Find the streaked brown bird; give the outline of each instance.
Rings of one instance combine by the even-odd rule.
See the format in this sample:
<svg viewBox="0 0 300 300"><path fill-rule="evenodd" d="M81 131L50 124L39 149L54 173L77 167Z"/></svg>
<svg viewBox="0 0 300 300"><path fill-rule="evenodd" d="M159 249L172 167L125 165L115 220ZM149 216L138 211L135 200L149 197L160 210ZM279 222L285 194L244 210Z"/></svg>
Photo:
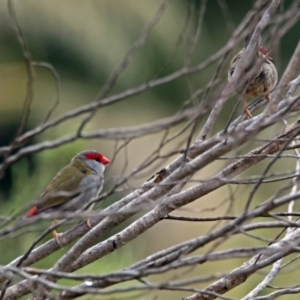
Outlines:
<svg viewBox="0 0 300 300"><path fill-rule="evenodd" d="M276 85L278 78L277 71L274 65L271 61L272 58L269 56L269 52L267 48L262 47L258 47L257 55L254 55L253 66L258 63L260 67L258 69L257 73L246 81L244 86L241 88L237 83L236 92L242 94L244 99L243 104L243 110L246 114L248 118L252 118L252 115L248 108L247 103L247 99L250 98L265 96L263 97L270 101L270 91L273 90ZM230 64L230 68L228 74L228 81L230 81L234 73L235 69L245 50L245 48L238 53L234 56ZM259 60L258 62L255 60ZM251 72L251 68L249 71ZM247 74L244 75L247 76Z"/></svg>

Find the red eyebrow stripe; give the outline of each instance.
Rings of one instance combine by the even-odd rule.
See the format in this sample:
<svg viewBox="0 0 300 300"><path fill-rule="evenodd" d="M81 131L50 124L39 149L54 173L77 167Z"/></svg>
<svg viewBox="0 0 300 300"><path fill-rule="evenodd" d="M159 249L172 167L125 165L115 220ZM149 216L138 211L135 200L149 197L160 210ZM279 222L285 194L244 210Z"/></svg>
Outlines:
<svg viewBox="0 0 300 300"><path fill-rule="evenodd" d="M85 156L86 159L94 160L98 158L100 159L102 156L101 154L95 153L87 153Z"/></svg>
<svg viewBox="0 0 300 300"><path fill-rule="evenodd" d="M89 160L97 160L103 164L105 165L106 164L110 163L110 160L102 155L98 153L87 153L85 156L86 159Z"/></svg>
<svg viewBox="0 0 300 300"><path fill-rule="evenodd" d="M39 207L35 206L28 212L27 216L29 217L33 217L36 213L38 209L38 208Z"/></svg>

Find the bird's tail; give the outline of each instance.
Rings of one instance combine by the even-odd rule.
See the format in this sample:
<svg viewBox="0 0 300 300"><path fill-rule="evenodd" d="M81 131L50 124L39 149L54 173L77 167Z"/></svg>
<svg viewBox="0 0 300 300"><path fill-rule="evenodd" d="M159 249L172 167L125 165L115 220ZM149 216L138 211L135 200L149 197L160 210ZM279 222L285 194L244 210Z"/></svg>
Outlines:
<svg viewBox="0 0 300 300"><path fill-rule="evenodd" d="M5 230L0 230L0 237L5 236L11 233L13 233L19 230L20 229L25 227L35 222L36 221L32 219L34 218L23 217L23 218L19 220L13 225L9 227L4 229Z"/></svg>

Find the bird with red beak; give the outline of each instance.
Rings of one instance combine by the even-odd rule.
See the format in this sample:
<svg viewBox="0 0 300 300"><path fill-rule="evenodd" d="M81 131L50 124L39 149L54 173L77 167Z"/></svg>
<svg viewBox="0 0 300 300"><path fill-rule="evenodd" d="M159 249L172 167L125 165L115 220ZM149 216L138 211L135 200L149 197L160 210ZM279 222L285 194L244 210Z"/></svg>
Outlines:
<svg viewBox="0 0 300 300"><path fill-rule="evenodd" d="M63 219L63 213L66 212L75 212L75 211L91 209L93 205L90 201L100 193L103 187L105 166L110 163L110 160L103 155L93 150L87 150L78 154L72 159L70 163L58 172L38 199L37 204L27 213L27 218L32 218L42 213L58 213L62 215L59 219ZM60 234L53 230L53 234L60 246L58 238ZM89 227L89 219L87 223Z"/></svg>

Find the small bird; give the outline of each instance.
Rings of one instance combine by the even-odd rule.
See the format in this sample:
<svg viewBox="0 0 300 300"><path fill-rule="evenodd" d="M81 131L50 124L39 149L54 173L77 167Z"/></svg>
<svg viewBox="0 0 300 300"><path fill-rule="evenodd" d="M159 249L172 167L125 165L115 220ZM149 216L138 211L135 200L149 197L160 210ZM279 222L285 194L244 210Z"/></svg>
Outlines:
<svg viewBox="0 0 300 300"><path fill-rule="evenodd" d="M54 212L73 212L82 209L91 209L92 205L86 207L91 199L99 194L102 189L104 181L104 175L105 165L110 163L110 160L101 154L93 150L88 150L80 153L75 156L68 165L59 171L42 194L34 207L28 212L27 217L31 218L41 213L45 212L49 213ZM53 235L59 244L58 238L60 234L53 230ZM89 220L86 221L90 228Z"/></svg>
<svg viewBox="0 0 300 300"><path fill-rule="evenodd" d="M255 59L258 59L261 64L260 68L258 70L257 74L247 80L245 85L242 89L238 87L236 90L238 93L242 94L244 98L243 109L249 119L253 117L247 106L247 98L264 96L267 100L271 100L270 96L270 92L276 85L278 78L276 67L274 65L271 61L272 58L269 56L269 52L267 48L262 47L258 47L257 56L256 54ZM228 81L230 81L233 75L235 69L241 57L245 50L245 48L238 53L234 56L230 64L230 68L228 74ZM256 61L252 64L255 65ZM244 75L247 76L247 74Z"/></svg>

